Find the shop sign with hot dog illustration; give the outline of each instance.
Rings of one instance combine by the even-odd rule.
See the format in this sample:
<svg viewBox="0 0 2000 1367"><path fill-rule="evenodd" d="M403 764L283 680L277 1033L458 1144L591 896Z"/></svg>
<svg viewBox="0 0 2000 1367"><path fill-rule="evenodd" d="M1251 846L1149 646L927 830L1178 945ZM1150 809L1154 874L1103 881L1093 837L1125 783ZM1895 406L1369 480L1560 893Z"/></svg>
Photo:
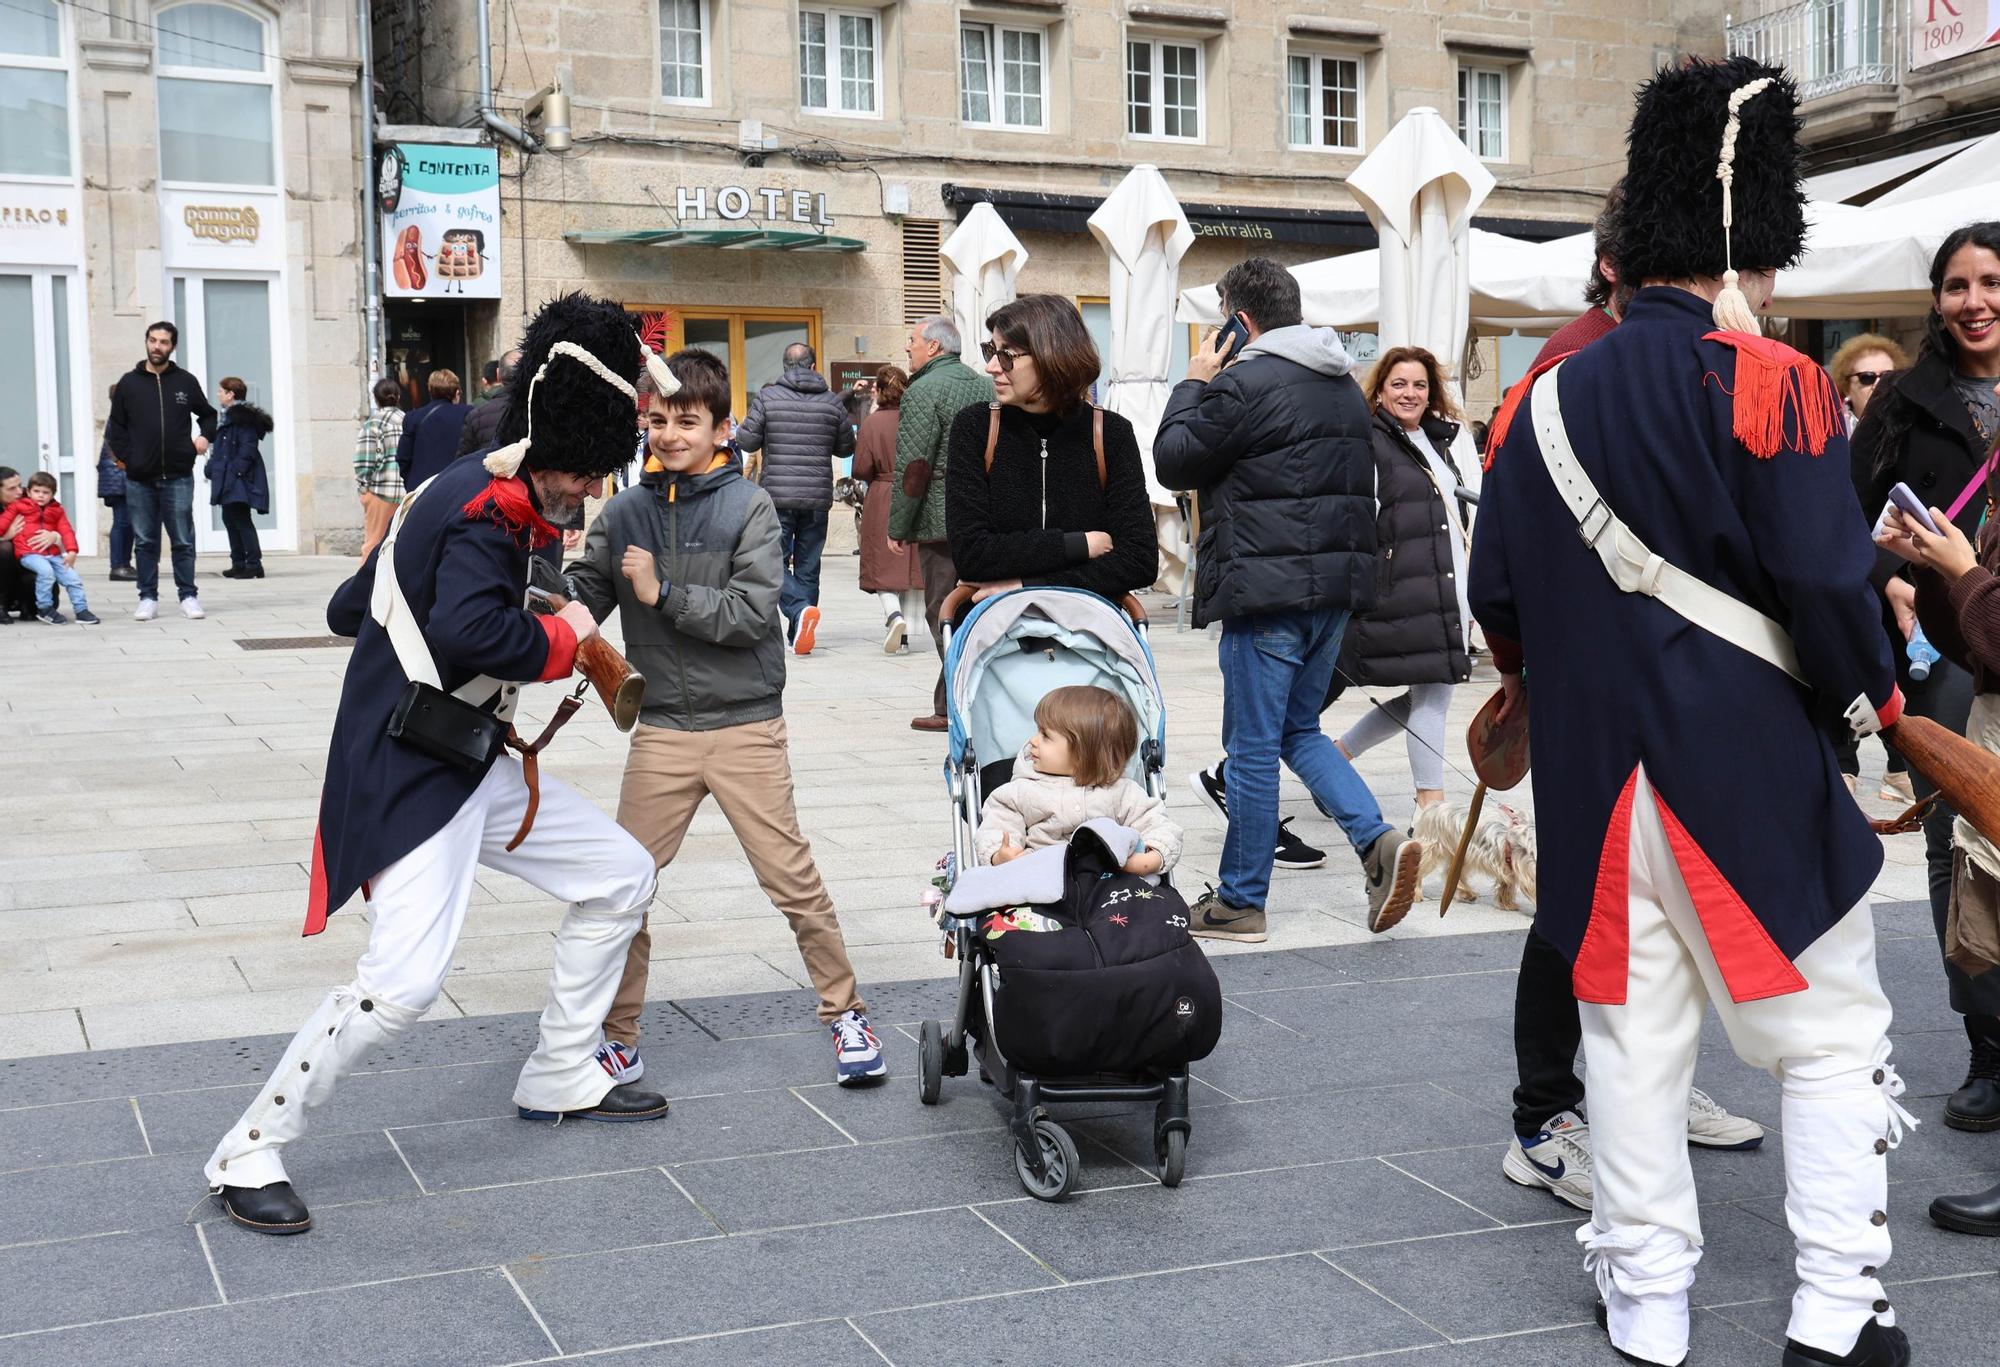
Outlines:
<svg viewBox="0 0 2000 1367"><path fill-rule="evenodd" d="M408 143L385 147L378 166L378 199L382 215L383 278L386 297L497 298L501 295L498 160L496 149Z"/></svg>

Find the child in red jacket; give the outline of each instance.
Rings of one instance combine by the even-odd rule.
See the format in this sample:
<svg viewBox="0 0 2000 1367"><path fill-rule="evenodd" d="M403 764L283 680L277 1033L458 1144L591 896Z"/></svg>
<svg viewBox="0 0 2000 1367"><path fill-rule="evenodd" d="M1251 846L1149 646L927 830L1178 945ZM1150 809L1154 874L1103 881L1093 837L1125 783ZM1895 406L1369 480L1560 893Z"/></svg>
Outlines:
<svg viewBox="0 0 2000 1367"><path fill-rule="evenodd" d="M39 471L29 478L24 496L0 512L0 529L12 524L18 514L23 524L13 540L16 557L21 567L35 576L37 619L51 625L65 624L70 620L56 609L55 588L59 584L68 592L78 623L96 625L101 621L88 609L85 585L73 567L79 549L73 528L56 496L58 485L54 475ZM61 538L61 548L29 549L38 532L53 531Z"/></svg>

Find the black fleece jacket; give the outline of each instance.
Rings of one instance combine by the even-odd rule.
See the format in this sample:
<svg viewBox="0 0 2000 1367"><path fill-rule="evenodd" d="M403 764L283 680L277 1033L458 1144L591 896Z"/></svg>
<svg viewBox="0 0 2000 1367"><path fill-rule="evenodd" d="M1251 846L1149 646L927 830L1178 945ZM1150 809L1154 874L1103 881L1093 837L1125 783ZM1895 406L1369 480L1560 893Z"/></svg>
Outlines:
<svg viewBox="0 0 2000 1367"><path fill-rule="evenodd" d="M104 435L115 459L123 465L128 478L145 481L190 476L194 468L193 426L197 423L204 439L215 439L217 413L196 377L171 362L163 373L155 376L143 362L117 380Z"/></svg>
<svg viewBox="0 0 2000 1367"><path fill-rule="evenodd" d="M1111 599L1151 586L1159 572L1156 533L1136 436L1129 420L1108 411L1104 414L1105 486L1100 488L1092 439L1093 408L1083 404L1055 419L1045 445L1033 417L1015 406L1003 405L994 463L989 475L984 459L991 410L977 403L960 411L949 430L946 495L947 537L959 578L972 584L1021 580L1024 584L1081 587ZM1103 531L1113 537L1112 551L1090 560L1086 532Z"/></svg>

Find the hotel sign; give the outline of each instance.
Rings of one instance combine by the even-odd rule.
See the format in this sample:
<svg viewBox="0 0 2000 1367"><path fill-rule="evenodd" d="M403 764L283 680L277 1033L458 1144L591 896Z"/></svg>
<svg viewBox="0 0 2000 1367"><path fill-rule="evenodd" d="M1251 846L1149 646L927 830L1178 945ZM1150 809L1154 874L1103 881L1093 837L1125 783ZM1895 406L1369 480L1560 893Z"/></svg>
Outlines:
<svg viewBox="0 0 2000 1367"><path fill-rule="evenodd" d="M755 219L767 225L788 222L831 230L836 224L828 210L826 193L779 187L749 187L730 185L717 188L681 186L675 188L674 213L683 228L712 217L731 222Z"/></svg>

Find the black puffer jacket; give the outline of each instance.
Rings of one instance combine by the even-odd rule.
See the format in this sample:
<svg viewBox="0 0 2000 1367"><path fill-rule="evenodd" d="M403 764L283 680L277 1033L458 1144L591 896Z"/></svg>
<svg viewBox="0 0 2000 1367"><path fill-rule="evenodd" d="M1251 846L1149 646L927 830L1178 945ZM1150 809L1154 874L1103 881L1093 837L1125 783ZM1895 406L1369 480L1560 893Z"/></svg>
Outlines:
<svg viewBox="0 0 2000 1367"><path fill-rule="evenodd" d="M1464 682L1471 673L1452 546L1451 522L1463 514L1446 503L1430 473L1427 458L1397 419L1378 409L1373 434L1377 497L1377 602L1373 609L1351 621L1343 642L1341 673L1356 684L1388 686ZM1448 450L1457 425L1428 415L1423 421L1424 435L1435 444L1456 477L1457 467Z"/></svg>
<svg viewBox="0 0 2000 1367"><path fill-rule="evenodd" d="M1352 365L1332 331L1299 326L1271 330L1245 347L1238 360L1211 382L1182 381L1169 398L1154 444L1155 469L1166 487L1199 491L1202 526L1197 549L1195 624L1256 614L1336 608L1363 611L1375 603L1374 463L1368 406L1348 371Z"/></svg>
<svg viewBox="0 0 2000 1367"><path fill-rule="evenodd" d="M855 434L842 403L819 373L807 367L787 367L779 380L764 386L750 403L749 411L737 432L737 445L744 452L764 451L761 484L778 508L830 508L833 488L832 459L852 454Z"/></svg>
<svg viewBox="0 0 2000 1367"><path fill-rule="evenodd" d="M1099 486L1092 432L1094 409L1082 404L1055 420L1045 448L1034 418L1018 407L1004 405L991 474L984 465L991 406L975 404L960 411L949 430L946 492L947 536L958 576L968 584L1022 580L1025 584L1082 587L1114 600L1152 584L1159 570L1156 532L1134 429L1127 419L1108 411L1103 414L1106 482ZM1112 537L1113 550L1093 560L1088 555L1087 532L1104 531Z"/></svg>

